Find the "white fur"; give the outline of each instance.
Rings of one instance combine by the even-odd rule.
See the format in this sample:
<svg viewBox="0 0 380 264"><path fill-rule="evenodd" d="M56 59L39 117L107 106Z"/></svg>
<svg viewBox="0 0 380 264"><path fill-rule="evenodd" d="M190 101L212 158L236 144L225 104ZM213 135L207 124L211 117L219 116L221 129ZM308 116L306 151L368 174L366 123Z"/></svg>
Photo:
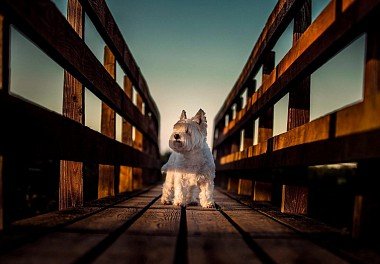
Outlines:
<svg viewBox="0 0 380 264"><path fill-rule="evenodd" d="M192 119L187 119L185 111L182 111L180 119L174 126L173 132L169 140L169 145L174 151L170 156L168 161L162 168L162 172L166 174L166 179L163 188L162 196L161 200L163 204L173 204L179 206L184 206L187 204L197 204L199 196L199 201L202 207L214 207L214 202L213 195L215 172L215 166L213 157L206 141L207 131L207 123L204 111L200 109L196 115Z"/></svg>

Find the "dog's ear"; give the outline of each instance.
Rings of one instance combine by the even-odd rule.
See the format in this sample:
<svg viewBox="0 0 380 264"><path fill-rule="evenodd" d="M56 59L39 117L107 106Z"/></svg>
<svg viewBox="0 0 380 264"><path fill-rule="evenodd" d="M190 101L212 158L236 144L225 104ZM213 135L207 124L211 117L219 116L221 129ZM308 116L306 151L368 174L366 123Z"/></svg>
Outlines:
<svg viewBox="0 0 380 264"><path fill-rule="evenodd" d="M186 115L185 109L184 111L183 109L180 117L180 120L183 120L187 118Z"/></svg>
<svg viewBox="0 0 380 264"><path fill-rule="evenodd" d="M205 117L205 112L201 109L199 109L199 110L196 114L192 119L194 121L199 124L199 125L205 123L203 124L207 124L206 115Z"/></svg>

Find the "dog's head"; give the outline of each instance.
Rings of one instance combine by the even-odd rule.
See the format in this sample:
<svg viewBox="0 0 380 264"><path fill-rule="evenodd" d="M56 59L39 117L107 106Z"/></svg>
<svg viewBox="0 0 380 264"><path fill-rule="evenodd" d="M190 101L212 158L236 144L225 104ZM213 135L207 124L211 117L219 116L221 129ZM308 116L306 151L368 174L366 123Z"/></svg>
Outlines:
<svg viewBox="0 0 380 264"><path fill-rule="evenodd" d="M174 125L173 132L169 140L169 146L175 151L179 153L183 153L191 151L202 147L206 140L207 132L207 122L204 110L200 109L193 118L187 119L185 110L183 110L180 117L180 120Z"/></svg>

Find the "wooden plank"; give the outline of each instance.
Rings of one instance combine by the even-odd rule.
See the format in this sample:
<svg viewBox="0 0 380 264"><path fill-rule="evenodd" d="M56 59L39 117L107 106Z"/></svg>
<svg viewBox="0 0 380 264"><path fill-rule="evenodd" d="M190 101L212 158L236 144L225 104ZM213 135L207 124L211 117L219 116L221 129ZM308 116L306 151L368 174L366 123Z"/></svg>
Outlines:
<svg viewBox="0 0 380 264"><path fill-rule="evenodd" d="M270 107L269 109L265 110L263 114L259 117L258 132L258 143L263 142L272 137L273 135L273 129L274 111L274 107ZM262 67L262 80L263 82L267 81L270 77L270 73L271 73L275 65L275 52L272 51L266 55L268 56L266 57Z"/></svg>
<svg viewBox="0 0 380 264"><path fill-rule="evenodd" d="M290 50L272 73L274 79L270 79L261 86L252 98L252 104L239 119L236 120L234 127L231 127L228 132L221 135L215 143L215 147L238 131L243 126L251 120L256 118L259 114L282 98L291 88L293 84L310 74L338 52L365 30L366 24L372 15L375 14L380 7L380 1L371 1L370 5L367 1L357 0L338 16L335 16L335 1L331 2L324 10L321 14L309 27L297 42Z"/></svg>
<svg viewBox="0 0 380 264"><path fill-rule="evenodd" d="M150 120L142 115L140 111L133 104L127 97L124 92L115 81L107 72L95 56L62 15L53 2L41 0L31 2L19 0L14 1L7 0L0 3L1 8L6 9L13 24L54 60L71 74L105 103L107 104L121 116L129 121L147 136L153 143L157 144L157 131L151 131L152 126L149 125Z"/></svg>
<svg viewBox="0 0 380 264"><path fill-rule="evenodd" d="M72 207L83 205L83 165L81 162L77 162L61 160L60 163L59 199L59 208L60 210ZM63 109L62 114L84 125L84 92L83 85L65 70L64 75L63 100ZM84 13L80 4L77 0L69 0L67 4L67 19L70 24L77 33L79 37L83 39L84 27Z"/></svg>
<svg viewBox="0 0 380 264"><path fill-rule="evenodd" d="M252 192L252 180L240 179L239 178L238 194L241 195L247 195L251 196Z"/></svg>
<svg viewBox="0 0 380 264"><path fill-rule="evenodd" d="M224 103L222 107L219 111L214 120L214 124L218 124L224 116L226 111L230 108L235 97L244 89L244 85L249 81L249 79L254 77L259 70L263 62L265 56L274 46L285 30L287 26L293 18L293 14L300 8L304 0L298 1L290 0L292 1L278 1L278 2L270 15L247 61L239 77Z"/></svg>
<svg viewBox="0 0 380 264"><path fill-rule="evenodd" d="M227 191L234 193L237 193L238 191L238 189L239 179L234 177L230 177L229 179L228 177L228 182Z"/></svg>
<svg viewBox="0 0 380 264"><path fill-rule="evenodd" d="M191 210L191 209L186 212L188 239L188 255L190 263L209 263L211 260L216 263L241 263L242 259L246 263L261 263L260 259L257 256L244 242L234 227L218 212L214 210Z"/></svg>
<svg viewBox="0 0 380 264"><path fill-rule="evenodd" d="M362 159L379 157L375 146L377 142L375 139L380 127L380 120L376 117L379 110L380 112L380 97L376 97L372 99L377 102L369 104L361 103L349 106L296 128L283 134L273 137L263 145L253 146L243 152L229 155L221 158L219 166L217 164L217 170L238 170L252 169L289 166L304 166L333 163L350 162ZM372 138L372 144L369 138Z"/></svg>
<svg viewBox="0 0 380 264"><path fill-rule="evenodd" d="M0 119L7 124L7 130L0 130L0 138L7 138L7 141L1 141L0 148L0 153L29 157L79 161L90 161L95 163L108 164L116 164L141 167L154 169L159 167L159 162L143 153L137 151L131 147L113 140L70 119L12 96L6 96L0 93ZM28 133L23 133L25 125L28 127ZM8 112L12 112L12 116L9 116ZM20 123L18 120L24 120Z"/></svg>
<svg viewBox="0 0 380 264"><path fill-rule="evenodd" d="M269 182L254 181L253 200L254 201L272 201L272 198L273 184Z"/></svg>
<svg viewBox="0 0 380 264"><path fill-rule="evenodd" d="M115 170L114 166L100 164L99 167L98 195L98 198L102 198L107 196L111 196L115 195ZM102 101L101 118L101 133L112 139L115 139L116 133L116 115L114 111L106 104ZM114 80L116 76L116 62L115 57L106 45L104 48L104 67L110 75Z"/></svg>
<svg viewBox="0 0 380 264"><path fill-rule="evenodd" d="M303 124L309 122L310 116L310 76L307 76L297 84L289 93L288 115L287 130L290 130ZM282 185L282 192L281 211L286 213L305 214L307 213L308 199L308 188L300 186L296 186ZM311 1L307 0L296 15L294 19L293 40L293 45L298 41L311 22Z"/></svg>
<svg viewBox="0 0 380 264"><path fill-rule="evenodd" d="M124 166L120 166L119 185L119 192L132 191L133 189L133 182L132 167ZM122 123L122 142L127 145L132 146L133 143L132 138L132 126L128 121L123 118ZM124 90L127 96L132 100L132 98L133 88L132 83L126 74L124 77Z"/></svg>
<svg viewBox="0 0 380 264"><path fill-rule="evenodd" d="M90 18L100 34L112 51L124 72L131 78L137 90L142 96L144 101L147 102L149 108L154 116L156 121L159 120L159 112L156 105L149 92L146 82L141 73L129 49L105 1L93 0L91 1L80 1L84 6Z"/></svg>
<svg viewBox="0 0 380 264"><path fill-rule="evenodd" d="M155 204L160 206L161 202L159 200L149 209L124 233L94 262L97 263L102 263L112 261L118 262L122 259L126 259L130 262L135 263L143 262L152 263L171 263L174 259L177 237L179 231L180 221L180 207L167 206L163 209L155 208Z"/></svg>
<svg viewBox="0 0 380 264"><path fill-rule="evenodd" d="M260 213L252 210L246 210L236 209L234 210L223 210L237 225L241 227L266 254L276 263L282 263L286 262L293 263L299 262L304 263L319 263L323 262L334 263L347 263L347 262L325 249L300 236L300 235L291 229ZM234 201L229 202L234 203L239 204ZM223 202L220 202L222 207Z"/></svg>
<svg viewBox="0 0 380 264"><path fill-rule="evenodd" d="M0 13L0 92L5 94L9 92L9 34L9 26L7 22L5 17ZM3 188L4 180L4 158L3 154L0 149L0 233L4 228L4 213L3 209L4 205L3 195L4 187ZM0 123L7 124L3 122L0 118ZM7 138L3 138L3 140L7 140Z"/></svg>

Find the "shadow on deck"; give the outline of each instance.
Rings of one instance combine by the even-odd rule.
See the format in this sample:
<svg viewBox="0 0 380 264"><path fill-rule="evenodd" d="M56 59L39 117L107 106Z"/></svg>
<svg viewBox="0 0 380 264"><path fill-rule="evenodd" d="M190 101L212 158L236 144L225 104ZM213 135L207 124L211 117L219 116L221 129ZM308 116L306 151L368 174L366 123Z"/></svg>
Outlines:
<svg viewBox="0 0 380 264"><path fill-rule="evenodd" d="M305 217L282 214L268 204L258 203L232 196L219 189L215 190L216 209L204 209L197 207L180 208L172 206L165 206L160 203L161 186L155 186L126 197L119 196L111 201L104 200L84 207L75 211L69 210L47 214L16 222L8 233L4 234L1 244L0 263L126 263L278 263L342 263L351 262L374 263L380 261L379 253L349 240L334 229Z"/></svg>

